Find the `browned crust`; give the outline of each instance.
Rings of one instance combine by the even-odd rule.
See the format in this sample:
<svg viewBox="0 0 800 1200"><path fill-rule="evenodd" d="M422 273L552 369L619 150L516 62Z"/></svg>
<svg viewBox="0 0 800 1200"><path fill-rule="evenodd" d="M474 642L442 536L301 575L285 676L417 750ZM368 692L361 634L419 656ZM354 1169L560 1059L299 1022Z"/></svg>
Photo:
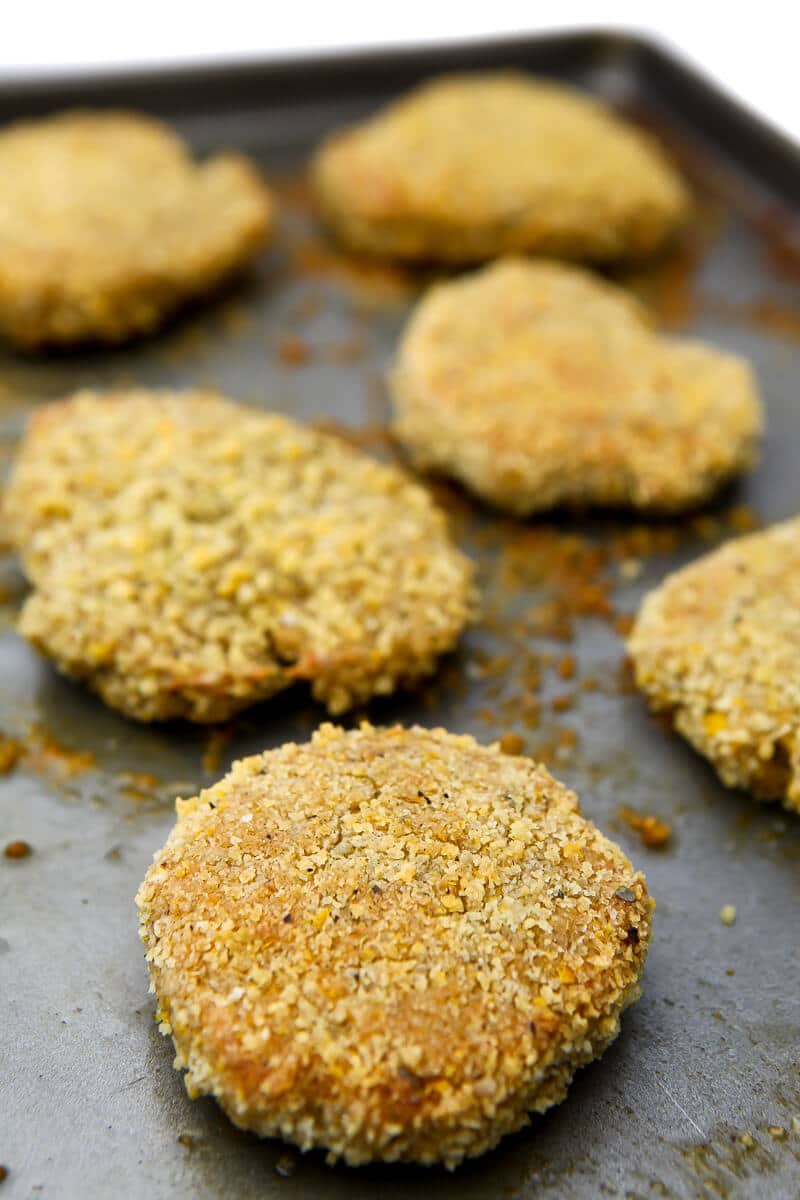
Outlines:
<svg viewBox="0 0 800 1200"><path fill-rule="evenodd" d="M26 350L89 341L118 342L153 330L186 301L206 295L251 260L273 235L276 203L251 162L239 154L221 154L195 166L184 145L169 129L150 119L123 112L74 111L41 121L17 123L0 133L0 172L4 181L0 219L0 332Z"/></svg>
<svg viewBox="0 0 800 1200"><path fill-rule="evenodd" d="M403 335L389 379L394 405L394 432L419 467L452 475L493 505L523 515L560 505L625 506L664 513L700 504L729 479L752 466L757 457L764 416L756 383L747 361L699 342L662 337L653 331L647 314L627 292L576 267L508 258L430 290L414 311Z"/></svg>
<svg viewBox="0 0 800 1200"><path fill-rule="evenodd" d="M211 394L134 391L110 395L87 392L36 411L19 454L4 503L10 531L34 588L22 611L19 630L68 674L83 680L110 704L136 719L218 721L300 680L310 681L313 693L335 713L432 672L440 655L452 648L474 608L471 564L450 542L445 521L426 492L395 469L379 464L341 442L277 415L233 404Z"/></svg>
<svg viewBox="0 0 800 1200"><path fill-rule="evenodd" d="M507 253L531 252L579 260L605 261L646 256L657 250L687 218L690 203L685 186L652 138L613 114L605 105L572 89L513 72L446 76L423 85L362 124L334 134L321 146L312 164L312 179L321 212L336 235L354 251L405 259L436 259L447 262L473 262Z"/></svg>
<svg viewBox="0 0 800 1200"><path fill-rule="evenodd" d="M578 813L576 798L537 764L438 730L364 727L350 733L325 725L307 745L289 745L239 762L222 782L178 806L178 822L136 897L163 1031L172 1035L191 1096L212 1093L235 1123L266 1136L280 1135L306 1149L318 1145L353 1164L373 1159L455 1163L488 1148L562 1097L576 1068L597 1055L618 1032L620 1013L635 997L649 938L652 901L625 856Z"/></svg>
<svg viewBox="0 0 800 1200"><path fill-rule="evenodd" d="M712 763L725 785L743 788L762 800L778 799L788 808L800 811L800 686L797 681L800 646L800 519L796 518L728 543L670 576L644 600L628 643L637 683L655 710L669 713L676 729Z"/></svg>

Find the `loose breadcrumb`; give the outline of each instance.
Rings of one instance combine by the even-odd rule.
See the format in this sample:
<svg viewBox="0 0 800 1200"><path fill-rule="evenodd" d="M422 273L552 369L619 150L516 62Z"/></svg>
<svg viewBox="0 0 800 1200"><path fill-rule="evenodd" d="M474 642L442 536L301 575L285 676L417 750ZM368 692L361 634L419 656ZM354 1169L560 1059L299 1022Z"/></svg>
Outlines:
<svg viewBox="0 0 800 1200"><path fill-rule="evenodd" d="M237 1125L357 1164L374 1159L455 1165L525 1124L529 1110L542 1111L562 1099L575 1069L600 1054L618 1032L621 1011L637 997L653 909L643 881L620 850L579 814L576 797L534 762L444 731L364 726L350 733L325 724L306 745L292 744L240 761L219 784L178 805L178 823L146 875L137 900L162 1032L172 1035L190 1096L213 1094Z"/></svg>
<svg viewBox="0 0 800 1200"><path fill-rule="evenodd" d="M514 732L507 732L502 734L498 740L498 744L501 751L505 754L516 755L522 753L525 744L522 736Z"/></svg>
<svg viewBox="0 0 800 1200"><path fill-rule="evenodd" d="M621 506L666 513L701 504L725 482L755 464L762 428L762 406L750 367L744 360L701 343L654 334L645 312L625 290L571 266L509 259L430 289L410 318L389 377L394 406L394 432L418 467L450 475L496 507L521 515L560 506ZM633 578L638 570L623 566L623 575Z"/></svg>
<svg viewBox="0 0 800 1200"><path fill-rule="evenodd" d="M22 744L16 739L0 734L0 775L7 774L11 772L16 766L22 754L23 750Z"/></svg>
<svg viewBox="0 0 800 1200"><path fill-rule="evenodd" d="M473 610L472 566L449 541L444 518L424 491L399 472L282 416L233 404L210 394L133 391L112 396L88 392L36 411L19 455L4 503L6 517L34 589L23 608L18 628L66 673L85 681L112 706L142 721L180 717L216 722L300 680L310 680L313 694L335 713L432 672L439 656L452 648Z"/></svg>
<svg viewBox="0 0 800 1200"><path fill-rule="evenodd" d="M16 860L28 857L32 854L32 848L26 841L20 840L16 840L7 844L4 849L4 856L9 859Z"/></svg>
<svg viewBox="0 0 800 1200"><path fill-rule="evenodd" d="M676 729L712 762L726 786L744 788L761 799L780 799L788 808L800 811L800 682L797 668L800 657L800 518L796 518L730 542L671 575L645 599L627 645L637 683L656 711L668 713Z"/></svg>
<svg viewBox="0 0 800 1200"><path fill-rule="evenodd" d="M0 131L0 332L26 349L91 341L117 342L151 331L187 299L204 295L249 261L270 237L274 224L274 201L251 164L241 156L226 153L195 165L183 143L168 128L149 118L125 112L74 111L42 120L20 122Z"/></svg>
<svg viewBox="0 0 800 1200"><path fill-rule="evenodd" d="M638 834L643 845L649 848L661 848L669 842L672 832L671 825L652 814L642 814L628 807L622 807L619 811L619 816L629 828Z"/></svg>

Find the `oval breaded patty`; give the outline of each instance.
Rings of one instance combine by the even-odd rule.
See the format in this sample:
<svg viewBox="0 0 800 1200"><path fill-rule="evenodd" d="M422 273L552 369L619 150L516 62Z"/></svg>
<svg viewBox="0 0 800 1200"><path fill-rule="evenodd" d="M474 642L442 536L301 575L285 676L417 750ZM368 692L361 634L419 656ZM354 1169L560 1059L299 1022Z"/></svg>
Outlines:
<svg viewBox="0 0 800 1200"><path fill-rule="evenodd" d="M237 1125L357 1164L374 1159L455 1165L525 1124L528 1114L561 1101L575 1069L601 1053L619 1030L621 1012L637 997L654 905L624 854L579 813L576 797L535 763L439 730L370 727L348 732L325 724L306 745L291 744L238 762L219 784L178 805L178 822L140 887L137 900L162 1032L172 1035L190 1096L212 1093Z"/></svg>
<svg viewBox="0 0 800 1200"><path fill-rule="evenodd" d="M397 258L469 262L517 251L531 251L570 259L604 261L644 256L659 248L688 216L689 198L684 184L650 136L615 115L604 104L573 89L513 72L442 77L423 85L361 124L333 135L320 147L313 164L313 181L320 209L335 234L352 250Z"/></svg>
<svg viewBox="0 0 800 1200"><path fill-rule="evenodd" d="M704 501L724 482L753 465L762 428L762 411L753 376L745 360L703 344L659 336L651 330L644 310L622 289L575 268L551 263L509 259L433 289L421 300L404 333L390 378L395 410L394 431L418 466L450 474L493 505L522 515L560 505L626 506L655 511L680 510Z"/></svg>
<svg viewBox="0 0 800 1200"><path fill-rule="evenodd" d="M670 713L675 727L701 753L711 761L724 784L746 789L760 799L779 799L789 808L800 812L800 517L730 542L671 575L644 600L628 643L637 683L655 710Z"/></svg>
<svg viewBox="0 0 800 1200"><path fill-rule="evenodd" d="M448 539L445 520L425 491L406 476L285 417L230 403L211 394L134 391L111 396L86 392L36 411L19 455L4 503L10 530L34 589L22 610L19 630L67 673L85 681L112 706L137 719L219 720L300 680L310 680L313 693L334 713L433 671L438 655L452 648L472 611L472 566Z"/></svg>
<svg viewBox="0 0 800 1200"><path fill-rule="evenodd" d="M117 342L154 329L185 300L207 293L251 258L271 236L275 204L252 165L240 155L223 154L195 166L182 142L166 127L149 118L122 112L75 111L42 120L19 122L0 131L0 332L23 348L91 341Z"/></svg>

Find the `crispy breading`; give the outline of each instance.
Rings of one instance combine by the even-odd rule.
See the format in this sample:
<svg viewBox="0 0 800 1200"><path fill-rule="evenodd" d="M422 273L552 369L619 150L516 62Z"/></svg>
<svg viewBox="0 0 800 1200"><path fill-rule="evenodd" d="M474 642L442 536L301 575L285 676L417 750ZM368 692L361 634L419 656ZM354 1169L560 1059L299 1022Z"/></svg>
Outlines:
<svg viewBox="0 0 800 1200"><path fill-rule="evenodd" d="M677 730L712 763L726 786L744 788L760 799L780 799L788 809L800 809L800 520L796 518L729 542L673 574L645 598L627 644L637 682L654 710L669 713Z"/></svg>
<svg viewBox="0 0 800 1200"><path fill-rule="evenodd" d="M184 144L166 127L149 118L125 112L74 111L42 120L19 122L0 132L0 332L26 350L91 341L118 342L154 329L187 299L204 295L249 261L271 236L275 216L274 201L249 160L227 153L194 165Z"/></svg>
<svg viewBox="0 0 800 1200"><path fill-rule="evenodd" d="M463 1157L479 1154L561 1099L576 1069L600 1054L619 1031L621 1013L638 995L654 905L623 852L580 815L576 797L536 763L437 729L364 726L350 733L325 724L306 745L291 744L238 762L220 783L179 804L177 823L136 896L162 1031L172 1035L190 1096L214 1095L235 1124L358 1164L373 1159L456 1165Z"/></svg>
<svg viewBox="0 0 800 1200"><path fill-rule="evenodd" d="M419 303L404 333L390 377L395 409L394 431L418 466L452 475L491 504L521 515L557 506L622 506L665 512L697 506L729 479L755 463L762 427L762 408L750 367L743 359L704 344L654 334L645 310L624 290L574 267L510 258L432 289Z"/></svg>
<svg viewBox="0 0 800 1200"><path fill-rule="evenodd" d="M315 695L335 713L433 671L438 656L452 648L473 610L472 565L449 541L444 517L425 491L400 472L283 416L235 404L210 394L133 391L114 395L86 392L36 411L17 460L4 505L10 530L34 589L21 614L19 629L63 671L86 682L112 706L142 721L184 716L195 721L218 721L300 680L309 680Z"/></svg>
<svg viewBox="0 0 800 1200"><path fill-rule="evenodd" d="M645 256L660 248L689 215L689 198L685 186L654 140L599 101L576 90L517 72L445 76L426 83L363 123L332 135L317 152L312 169L317 199L325 219L341 241L355 251L406 259L472 262L512 252L532 252L579 260L606 261Z"/></svg>

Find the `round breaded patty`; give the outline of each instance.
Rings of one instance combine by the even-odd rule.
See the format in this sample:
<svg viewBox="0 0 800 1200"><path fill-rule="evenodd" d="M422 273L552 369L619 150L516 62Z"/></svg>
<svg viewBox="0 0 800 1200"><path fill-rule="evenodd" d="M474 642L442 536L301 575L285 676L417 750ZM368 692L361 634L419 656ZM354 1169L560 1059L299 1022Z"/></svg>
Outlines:
<svg viewBox="0 0 800 1200"><path fill-rule="evenodd" d="M21 122L0 131L0 332L25 349L90 341L117 342L154 329L185 300L205 294L248 261L270 237L274 218L274 202L247 159L226 153L195 166L182 142L168 128L149 118L122 112L76 111L42 120Z"/></svg>
<svg viewBox="0 0 800 1200"><path fill-rule="evenodd" d="M676 729L711 762L725 785L744 788L760 799L779 799L789 808L800 812L800 518L796 518L728 543L673 574L645 598L628 643L637 683L655 710L669 713Z"/></svg>
<svg viewBox="0 0 800 1200"><path fill-rule="evenodd" d="M5 500L10 532L34 589L22 609L19 630L68 674L84 680L112 706L141 721L181 717L197 721L217 721L300 680L310 680L313 693L334 713L433 671L437 657L453 647L474 603L469 562L449 541L444 518L424 491L399 472L283 416L233 404L211 394L133 391L112 396L87 392L36 411L21 449Z"/></svg>
<svg viewBox="0 0 800 1200"><path fill-rule="evenodd" d="M684 184L650 136L615 115L601 102L570 88L510 72L442 77L425 84L360 125L331 136L318 151L313 166L313 181L321 212L336 235L354 251L406 259L472 262L511 252L531 251L570 259L604 261L644 256L659 248L688 216L689 200Z"/></svg>
<svg viewBox="0 0 800 1200"><path fill-rule="evenodd" d="M136 896L162 1031L172 1035L190 1096L213 1094L237 1125L357 1164L373 1159L454 1165L493 1146L503 1136L562 1099L575 1069L600 1054L619 1031L621 1013L636 997L650 933L652 902L623 852L580 815L576 797L534 762L438 729L364 726L350 733L325 724L306 745L290 745L240 761L221 782L192 799L178 802L178 821Z"/></svg>
<svg viewBox="0 0 800 1200"><path fill-rule="evenodd" d="M627 506L654 511L680 510L704 501L727 480L753 465L762 429L762 408L751 371L745 360L697 342L663 337L652 332L645 311L622 289L571 266L508 259L433 289L421 300L405 331L390 378L395 408L394 431L418 466L449 474L495 506L523 515L559 505Z"/></svg>

